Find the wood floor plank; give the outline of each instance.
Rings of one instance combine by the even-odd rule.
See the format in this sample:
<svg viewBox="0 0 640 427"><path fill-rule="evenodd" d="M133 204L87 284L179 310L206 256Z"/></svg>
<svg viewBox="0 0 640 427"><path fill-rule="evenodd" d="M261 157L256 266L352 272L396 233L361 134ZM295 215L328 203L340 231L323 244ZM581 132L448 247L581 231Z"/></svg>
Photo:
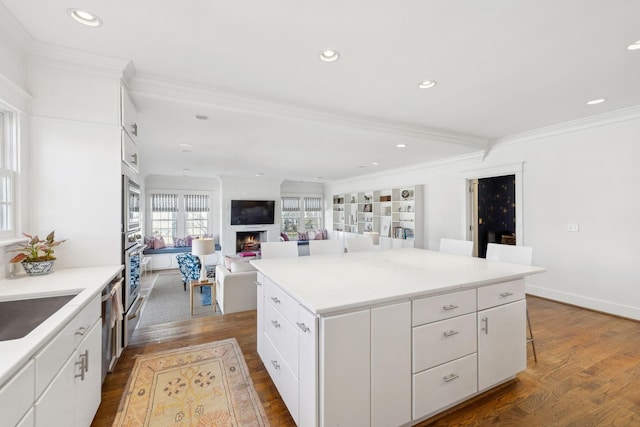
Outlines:
<svg viewBox="0 0 640 427"><path fill-rule="evenodd" d="M417 425L420 426L543 426L547 427L560 426L640 426L640 323L539 298L526 297L534 333L538 362L534 362L530 345L528 349L528 367L517 378L498 389L484 394ZM256 311L198 319L151 327L136 331L132 344L125 350L113 373L108 374L103 387L101 404L92 426L96 427L111 426L135 359L138 355L234 337L238 340L259 396L272 425L286 427L295 425L256 352Z"/></svg>

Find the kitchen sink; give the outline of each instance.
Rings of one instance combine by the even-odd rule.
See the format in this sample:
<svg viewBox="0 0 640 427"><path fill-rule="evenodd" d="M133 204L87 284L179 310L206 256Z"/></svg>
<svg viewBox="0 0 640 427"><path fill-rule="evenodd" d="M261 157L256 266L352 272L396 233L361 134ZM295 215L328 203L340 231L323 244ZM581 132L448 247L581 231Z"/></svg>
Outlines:
<svg viewBox="0 0 640 427"><path fill-rule="evenodd" d="M71 295L55 296L29 299L6 301L0 301L0 341L23 338L77 295Z"/></svg>

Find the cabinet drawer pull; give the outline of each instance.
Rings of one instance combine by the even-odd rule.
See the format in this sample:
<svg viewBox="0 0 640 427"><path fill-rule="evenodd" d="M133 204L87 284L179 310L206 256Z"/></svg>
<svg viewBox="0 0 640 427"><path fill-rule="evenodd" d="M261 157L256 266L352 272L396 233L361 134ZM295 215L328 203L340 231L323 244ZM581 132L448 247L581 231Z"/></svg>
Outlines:
<svg viewBox="0 0 640 427"><path fill-rule="evenodd" d="M277 320L271 320L271 322L275 328L280 328L281 326Z"/></svg>
<svg viewBox="0 0 640 427"><path fill-rule="evenodd" d="M488 334L488 329L489 331L488 324L488 317L485 317L481 319L481 322L485 325L481 327L481 331L485 332L485 334Z"/></svg>
<svg viewBox="0 0 640 427"><path fill-rule="evenodd" d="M132 123L134 124L131 124L131 130L133 135L137 137L138 135L138 125L136 123Z"/></svg>
<svg viewBox="0 0 640 427"><path fill-rule="evenodd" d="M280 365L278 364L277 360L271 360L271 362L275 369L279 370L280 369Z"/></svg>
<svg viewBox="0 0 640 427"><path fill-rule="evenodd" d="M451 374L444 377L443 378L445 382L449 382L458 378L459 378L459 376L455 374Z"/></svg>
<svg viewBox="0 0 640 427"><path fill-rule="evenodd" d="M459 333L458 331L451 330L447 332L443 332L444 337L450 337L455 335Z"/></svg>
<svg viewBox="0 0 640 427"><path fill-rule="evenodd" d="M512 296L514 294L511 292L505 292L500 294L500 297L505 298Z"/></svg>
<svg viewBox="0 0 640 427"><path fill-rule="evenodd" d="M282 302L276 297L271 297L271 299L274 303L279 304Z"/></svg>
<svg viewBox="0 0 640 427"><path fill-rule="evenodd" d="M443 309L446 311L456 309L459 307L456 305L450 304L447 306L443 306Z"/></svg>
<svg viewBox="0 0 640 427"><path fill-rule="evenodd" d="M80 368L80 374L76 374L75 376L76 378L80 377L82 382L83 380L84 382L85 376L84 377L85 372L88 372L88 351L87 349L84 353L79 355L80 360L77 362L75 362L75 366L79 366Z"/></svg>
<svg viewBox="0 0 640 427"><path fill-rule="evenodd" d="M253 282L256 284L254 285L261 286L262 284L262 283L258 281Z"/></svg>
<svg viewBox="0 0 640 427"><path fill-rule="evenodd" d="M83 336L85 333L87 329L86 327L82 326L78 328L78 329L75 333L75 335L78 335Z"/></svg>
<svg viewBox="0 0 640 427"><path fill-rule="evenodd" d="M297 326L304 332L310 332L310 329L302 322L296 322Z"/></svg>

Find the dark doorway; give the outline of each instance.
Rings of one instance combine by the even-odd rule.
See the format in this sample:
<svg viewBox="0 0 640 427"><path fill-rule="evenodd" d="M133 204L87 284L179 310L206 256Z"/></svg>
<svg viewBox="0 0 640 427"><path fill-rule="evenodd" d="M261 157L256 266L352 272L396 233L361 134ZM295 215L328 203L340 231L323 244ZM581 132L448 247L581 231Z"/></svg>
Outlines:
<svg viewBox="0 0 640 427"><path fill-rule="evenodd" d="M478 187L477 191L478 199L478 257L486 258L487 243L516 244L516 209L515 186L515 175L502 176L478 179Z"/></svg>

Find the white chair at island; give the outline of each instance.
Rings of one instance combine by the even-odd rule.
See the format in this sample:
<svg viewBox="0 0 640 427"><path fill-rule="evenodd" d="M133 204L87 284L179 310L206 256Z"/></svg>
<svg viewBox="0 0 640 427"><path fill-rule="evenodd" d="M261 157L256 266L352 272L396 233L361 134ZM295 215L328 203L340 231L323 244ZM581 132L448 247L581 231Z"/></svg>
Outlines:
<svg viewBox="0 0 640 427"><path fill-rule="evenodd" d="M490 260L508 262L517 264L530 265L532 264L532 249L531 247L489 243L487 246L486 259ZM526 311L527 323L529 334L527 338L527 343L531 343L534 357L534 359L537 363L537 358L534 341L528 312L528 308Z"/></svg>
<svg viewBox="0 0 640 427"><path fill-rule="evenodd" d="M370 251L374 250L373 240L371 236L363 236L365 237L350 238L346 239L347 252L352 253L350 252Z"/></svg>
<svg viewBox="0 0 640 427"><path fill-rule="evenodd" d="M343 248L340 240L335 239L331 240L309 240L309 250L311 256L315 255L328 254L340 254L345 252Z"/></svg>
<svg viewBox="0 0 640 427"><path fill-rule="evenodd" d="M285 241L283 242L261 242L260 246L261 252L261 258L264 259L282 258L289 257L298 257L298 243L295 241Z"/></svg>
<svg viewBox="0 0 640 427"><path fill-rule="evenodd" d="M468 256L472 256L473 250L473 241L460 240L454 239L445 238L441 238L439 251L445 253L459 255Z"/></svg>

